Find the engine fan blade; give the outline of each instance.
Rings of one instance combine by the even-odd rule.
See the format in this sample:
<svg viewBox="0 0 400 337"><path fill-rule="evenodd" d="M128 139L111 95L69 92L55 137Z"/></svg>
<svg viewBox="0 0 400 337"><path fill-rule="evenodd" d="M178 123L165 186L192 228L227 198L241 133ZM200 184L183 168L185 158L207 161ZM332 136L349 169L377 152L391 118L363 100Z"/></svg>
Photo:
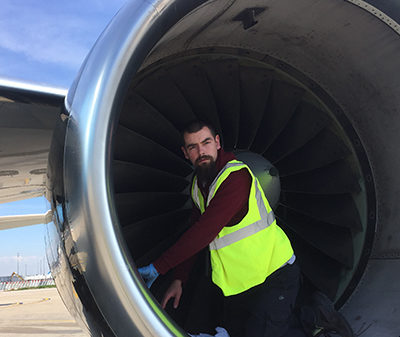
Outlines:
<svg viewBox="0 0 400 337"><path fill-rule="evenodd" d="M272 80L272 71L253 67L246 67L240 66L240 76L241 96L240 100L241 106L240 127L237 148L242 149L249 149L256 135L261 121L264 115L266 104L268 100L270 87Z"/></svg>
<svg viewBox="0 0 400 337"><path fill-rule="evenodd" d="M135 90L144 98L174 125L180 131L185 125L196 117L187 101L166 71L161 69L157 71L156 75L146 77L136 86Z"/></svg>
<svg viewBox="0 0 400 337"><path fill-rule="evenodd" d="M297 108L291 119L289 120L284 129L263 155L272 162L275 163L304 146L329 124L329 120L324 112L308 103L302 102Z"/></svg>
<svg viewBox="0 0 400 337"><path fill-rule="evenodd" d="M281 210L278 207L277 213L284 223L289 228L310 245L316 249L321 253L335 260L348 269L352 268L354 263L353 240L351 231L347 228L342 227L319 221L289 209Z"/></svg>
<svg viewBox="0 0 400 337"><path fill-rule="evenodd" d="M188 175L192 170L191 166L183 158L178 156L161 145L122 126L119 125L115 139L115 149L114 158L118 160L126 161L148 166L175 174L180 175Z"/></svg>
<svg viewBox="0 0 400 337"><path fill-rule="evenodd" d="M309 171L323 167L345 158L351 154L351 152L348 148L333 132L328 129L325 129L321 132L304 146L285 158L275 163L280 173L280 177L296 174Z"/></svg>
<svg viewBox="0 0 400 337"><path fill-rule="evenodd" d="M129 248L134 259L142 258L152 252L152 254L161 254L165 244L164 241L170 241L176 238L177 234L181 232L187 225L191 209L181 209L179 210L156 216L150 217L141 221L128 225L123 228L123 233ZM137 260L137 264L139 265L140 260Z"/></svg>
<svg viewBox="0 0 400 337"><path fill-rule="evenodd" d="M357 208L351 195L347 194L323 195L317 195L294 193L285 193L280 201L280 205L293 210L297 212L308 216L314 219L322 221L331 224L358 231L362 230L362 226Z"/></svg>
<svg viewBox="0 0 400 337"><path fill-rule="evenodd" d="M132 163L114 160L113 164L114 176L114 188L116 193L125 193L133 191L138 192L181 192L188 186L189 181L182 177L177 175L150 167Z"/></svg>
<svg viewBox="0 0 400 337"><path fill-rule="evenodd" d="M281 188L283 192L295 192L317 194L327 194L360 193L360 186L358 182L358 178L348 164L343 159L318 169L288 176L281 177Z"/></svg>
<svg viewBox="0 0 400 337"><path fill-rule="evenodd" d="M210 122L220 134L221 128L216 103L206 74L204 70L198 62L187 62L178 66L169 68L168 71L181 92L197 117L199 119Z"/></svg>
<svg viewBox="0 0 400 337"><path fill-rule="evenodd" d="M297 106L299 105L304 94L304 90L300 88L275 79L271 85L268 100L266 104L265 113L259 125L257 134L250 149L257 153L264 153L279 135L285 127L295 111Z"/></svg>
<svg viewBox="0 0 400 337"><path fill-rule="evenodd" d="M120 222L122 226L148 218L149 214L155 216L176 210L184 206L190 197L187 194L159 192L135 192L131 193L123 193L117 194L115 199L117 211L118 211Z"/></svg>
<svg viewBox="0 0 400 337"><path fill-rule="evenodd" d="M237 60L232 59L230 60L220 60L214 61L204 64L203 68L205 69L215 100L218 110L222 133L224 148L230 150L236 148L239 133L240 113L240 84L238 64Z"/></svg>
<svg viewBox="0 0 400 337"><path fill-rule="evenodd" d="M130 93L127 99L127 103L124 107L124 109L121 114L120 125L125 127L157 143L161 144L170 151L180 155L181 136L179 130L172 124L155 108L151 105L142 97L136 93Z"/></svg>

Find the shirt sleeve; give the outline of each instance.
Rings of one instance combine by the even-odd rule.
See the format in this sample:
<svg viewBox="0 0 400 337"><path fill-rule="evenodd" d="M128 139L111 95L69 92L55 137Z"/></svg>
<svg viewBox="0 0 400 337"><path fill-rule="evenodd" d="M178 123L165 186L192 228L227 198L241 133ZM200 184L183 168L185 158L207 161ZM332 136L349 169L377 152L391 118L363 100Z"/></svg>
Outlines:
<svg viewBox="0 0 400 337"><path fill-rule="evenodd" d="M176 266L180 264L208 246L223 228L228 225L232 225L232 220L239 214L243 213L243 209L248 209L248 202L250 191L251 181L251 177L246 168L241 170L231 173L221 185L205 211L193 225L186 231L174 245L167 250L156 260L153 263L158 272L164 274ZM242 218L238 218L238 223Z"/></svg>
<svg viewBox="0 0 400 337"><path fill-rule="evenodd" d="M198 254L195 254L181 263L176 266L173 270L173 276L175 281L177 279L182 281L182 283L186 283L188 281L190 273L193 268L193 266L197 260Z"/></svg>

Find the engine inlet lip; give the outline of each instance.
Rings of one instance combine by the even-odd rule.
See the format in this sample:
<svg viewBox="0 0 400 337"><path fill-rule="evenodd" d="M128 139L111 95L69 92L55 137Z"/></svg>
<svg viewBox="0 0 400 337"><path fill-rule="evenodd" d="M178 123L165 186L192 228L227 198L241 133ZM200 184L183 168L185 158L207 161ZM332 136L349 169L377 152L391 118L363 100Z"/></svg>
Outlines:
<svg viewBox="0 0 400 337"><path fill-rule="evenodd" d="M167 31L172 26L185 15L205 2L204 0L171 0L169 1L133 1L124 6L106 29L89 54L66 99L66 106L69 116L65 140L64 164L65 202L72 239L80 256L78 269L84 277L86 283L107 323L116 335L121 336L184 336L183 332L168 319L149 293L137 273L121 233L113 198L113 188L111 180L112 140L119 103L125 93L127 80L135 73L153 47Z"/></svg>

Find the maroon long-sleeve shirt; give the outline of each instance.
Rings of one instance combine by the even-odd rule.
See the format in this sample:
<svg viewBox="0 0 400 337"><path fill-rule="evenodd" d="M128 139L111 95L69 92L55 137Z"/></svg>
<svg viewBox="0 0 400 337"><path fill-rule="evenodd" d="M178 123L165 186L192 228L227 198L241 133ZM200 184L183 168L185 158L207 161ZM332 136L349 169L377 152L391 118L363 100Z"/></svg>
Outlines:
<svg viewBox="0 0 400 337"><path fill-rule="evenodd" d="M220 186L204 213L201 215L197 207L193 205L192 220L193 224L180 238L176 243L167 250L157 259L153 263L158 272L162 274L166 273L171 269L177 267L175 270L175 278L186 281L188 275L194 261L195 255L203 249L208 246L225 226L232 226L240 222L246 214L248 210L248 204L251 182L251 177L246 168L232 173L227 178ZM233 153L226 152L221 149L218 152L216 167L218 172L224 167L227 162L236 159ZM207 198L209 186L203 188L199 186L204 198Z"/></svg>

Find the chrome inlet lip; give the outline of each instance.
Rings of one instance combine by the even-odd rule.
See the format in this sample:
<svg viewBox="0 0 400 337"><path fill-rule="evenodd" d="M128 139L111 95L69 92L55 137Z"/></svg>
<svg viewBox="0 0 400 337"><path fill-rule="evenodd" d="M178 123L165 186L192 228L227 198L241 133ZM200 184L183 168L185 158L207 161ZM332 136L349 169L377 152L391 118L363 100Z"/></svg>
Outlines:
<svg viewBox="0 0 400 337"><path fill-rule="evenodd" d="M205 1L183 0L166 0L164 1L133 1L124 6L103 33L91 51L67 99L69 112L69 118L66 137L64 161L65 173L64 177L67 215L72 237L78 253L79 267L98 306L108 324L116 336L180 336L184 335L164 314L147 290L137 273L120 231L113 200L112 185L110 181L111 137L116 108L125 76L134 74L152 48L168 29L186 14Z"/></svg>

